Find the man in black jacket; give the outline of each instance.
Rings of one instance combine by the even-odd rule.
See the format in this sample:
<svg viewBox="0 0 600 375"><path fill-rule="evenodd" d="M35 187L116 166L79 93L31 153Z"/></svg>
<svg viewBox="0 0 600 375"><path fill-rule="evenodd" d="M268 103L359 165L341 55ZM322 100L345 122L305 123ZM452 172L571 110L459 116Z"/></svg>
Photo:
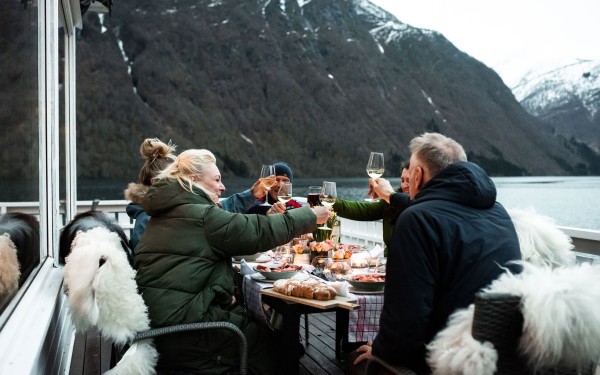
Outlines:
<svg viewBox="0 0 600 375"><path fill-rule="evenodd" d="M452 139L437 133L425 133L410 142L411 157L409 171L409 178L411 202L397 220L388 256L384 303L380 320L380 330L372 345L364 345L357 350L361 355L355 360L356 364L374 355L394 365L405 366L420 374L431 372L425 361L426 346L446 324L449 316L457 309L466 307L473 302L475 293L486 286L504 272L504 267L517 267L507 263L520 259L519 243L512 221L503 206L496 202L496 186L481 167L466 161L466 155L461 145ZM381 197L390 194L384 190L389 184L382 180L374 188Z"/></svg>

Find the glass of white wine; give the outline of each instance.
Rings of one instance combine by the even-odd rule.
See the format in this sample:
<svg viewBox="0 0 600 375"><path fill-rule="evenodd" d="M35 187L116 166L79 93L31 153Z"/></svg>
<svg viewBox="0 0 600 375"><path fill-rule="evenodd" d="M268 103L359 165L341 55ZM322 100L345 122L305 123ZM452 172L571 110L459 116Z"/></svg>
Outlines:
<svg viewBox="0 0 600 375"><path fill-rule="evenodd" d="M276 183L275 174L275 169L274 165L270 164L263 164L261 169L261 173L260 177L263 185L269 188ZM261 206L270 206L269 201L269 192L270 191L266 190L265 201Z"/></svg>
<svg viewBox="0 0 600 375"><path fill-rule="evenodd" d="M281 181L280 186L278 193L278 200L284 204L291 200L292 196L292 183L290 182L282 182Z"/></svg>
<svg viewBox="0 0 600 375"><path fill-rule="evenodd" d="M372 178L376 179L380 177L384 174L385 169L384 164L384 154L377 152L371 152L368 163L366 169L367 174Z"/></svg>
<svg viewBox="0 0 600 375"><path fill-rule="evenodd" d="M372 179L376 179L382 176L385 170L384 165L384 157L383 153L375 152L371 152L367 165L366 170L367 173ZM370 201L376 201L377 199L371 197Z"/></svg>
<svg viewBox="0 0 600 375"><path fill-rule="evenodd" d="M335 202L337 197L336 184L335 182L324 181L319 198L322 204L327 207L332 207ZM327 225L326 221L320 229L325 230L332 230Z"/></svg>

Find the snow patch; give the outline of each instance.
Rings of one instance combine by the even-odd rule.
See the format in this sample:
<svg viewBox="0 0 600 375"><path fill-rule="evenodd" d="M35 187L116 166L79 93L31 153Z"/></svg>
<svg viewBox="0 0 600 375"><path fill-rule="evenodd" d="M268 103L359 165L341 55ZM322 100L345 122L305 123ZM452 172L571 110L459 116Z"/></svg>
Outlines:
<svg viewBox="0 0 600 375"><path fill-rule="evenodd" d="M313 0L297 0L297 2L300 8L301 8L305 5L311 2Z"/></svg>
<svg viewBox="0 0 600 375"><path fill-rule="evenodd" d="M98 13L99 21L99 23L101 27L100 32L101 30L101 34L105 33L108 29L104 26L104 14L100 13Z"/></svg>
<svg viewBox="0 0 600 375"><path fill-rule="evenodd" d="M248 143L253 145L255 143L252 140L243 134L241 133L239 133L242 139Z"/></svg>

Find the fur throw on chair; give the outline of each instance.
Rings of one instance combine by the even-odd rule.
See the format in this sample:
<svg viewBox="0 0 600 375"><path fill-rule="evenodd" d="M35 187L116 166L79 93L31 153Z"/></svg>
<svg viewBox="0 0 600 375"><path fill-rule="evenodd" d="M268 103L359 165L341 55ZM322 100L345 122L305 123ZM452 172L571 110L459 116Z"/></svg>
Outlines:
<svg viewBox="0 0 600 375"><path fill-rule="evenodd" d="M95 326L103 336L111 339L120 346L130 341L136 333L150 328L146 306L140 294L138 294L134 271L129 264L126 254L122 249L120 235L103 227L98 227L82 232L78 232L71 245L71 251L66 260L64 271L65 292L67 293L73 322L77 330L85 331ZM114 369L108 373L114 374L154 374L158 355L151 340L145 340L132 345Z"/></svg>
<svg viewBox="0 0 600 375"><path fill-rule="evenodd" d="M520 246L522 260L540 266L547 265L553 267L574 264L575 258L572 250L573 246L571 238L556 226L552 218L536 213L533 208L525 209L513 208L507 210L511 218L516 230Z"/></svg>
<svg viewBox="0 0 600 375"><path fill-rule="evenodd" d="M484 292L497 293L509 293L521 297L521 309L524 321L519 350L532 370L560 364L572 368L580 368L600 359L600 264L594 265L587 263L575 266L561 268L539 267L525 263L523 272L519 275L505 274L489 286ZM429 353L428 362L435 374L467 374L492 375L496 370L497 353L490 343L480 343L471 337L471 328L473 317L473 304L468 308L457 311L451 316L447 327L439 333L428 346Z"/></svg>

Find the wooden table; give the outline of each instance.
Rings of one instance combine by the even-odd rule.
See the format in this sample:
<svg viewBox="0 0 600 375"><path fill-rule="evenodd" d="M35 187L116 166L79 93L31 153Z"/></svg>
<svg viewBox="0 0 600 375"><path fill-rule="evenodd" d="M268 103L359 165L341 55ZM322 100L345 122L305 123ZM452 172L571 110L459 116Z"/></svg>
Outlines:
<svg viewBox="0 0 600 375"><path fill-rule="evenodd" d="M335 300L325 301L320 301L309 299L289 296L276 292L271 289L264 289L261 291L262 297L262 301L276 310L282 315L283 323L284 359L284 363L289 364L289 370L286 369L286 373L294 374L299 374L298 340L300 329L300 318L302 314L322 313L328 311L336 311L336 358L341 361L342 353L342 342L347 339L348 333L349 311L359 308L359 305L348 298L336 296Z"/></svg>

